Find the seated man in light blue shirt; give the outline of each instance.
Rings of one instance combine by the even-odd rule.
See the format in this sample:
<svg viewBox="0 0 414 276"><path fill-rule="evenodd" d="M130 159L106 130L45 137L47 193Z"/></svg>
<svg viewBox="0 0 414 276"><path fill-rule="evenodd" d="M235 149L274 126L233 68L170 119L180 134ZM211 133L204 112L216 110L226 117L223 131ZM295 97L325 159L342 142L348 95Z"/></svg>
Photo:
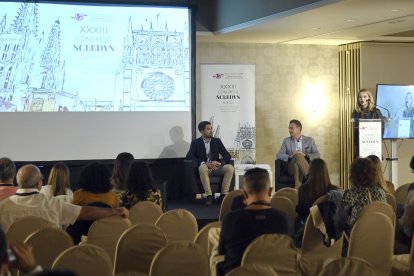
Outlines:
<svg viewBox="0 0 414 276"><path fill-rule="evenodd" d="M301 122L294 119L289 122L289 132L291 136L284 139L281 147L279 151L276 156L276 159L279 159L283 161L288 162L288 173L294 177L295 181L295 188L299 188L302 183L303 176L307 176L309 169L309 162L316 158L320 158L320 155L314 140L313 138L304 136L301 134L302 126Z"/></svg>

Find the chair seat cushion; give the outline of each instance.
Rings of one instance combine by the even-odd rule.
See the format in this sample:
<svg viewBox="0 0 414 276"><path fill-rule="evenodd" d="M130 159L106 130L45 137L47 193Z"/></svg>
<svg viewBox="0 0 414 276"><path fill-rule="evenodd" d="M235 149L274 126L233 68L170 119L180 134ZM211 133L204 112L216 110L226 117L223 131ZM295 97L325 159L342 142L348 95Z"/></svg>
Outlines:
<svg viewBox="0 0 414 276"><path fill-rule="evenodd" d="M222 182L222 178L219 176L210 176L210 183L220 183Z"/></svg>

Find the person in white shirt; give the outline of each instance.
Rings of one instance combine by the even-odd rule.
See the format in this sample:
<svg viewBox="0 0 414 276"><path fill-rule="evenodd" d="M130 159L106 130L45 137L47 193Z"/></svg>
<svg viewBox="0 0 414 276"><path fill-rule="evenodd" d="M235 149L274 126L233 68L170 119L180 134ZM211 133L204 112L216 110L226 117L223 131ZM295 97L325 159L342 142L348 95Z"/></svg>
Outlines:
<svg viewBox="0 0 414 276"><path fill-rule="evenodd" d="M127 208L113 208L115 209L84 206L79 206L63 202L53 197L50 198L38 192L42 189L42 174L37 166L30 164L20 168L16 177L19 188L14 195L0 201L0 211L1 215L0 222L6 230L15 220L27 216L35 216L43 218L49 221L57 227L61 228L64 225L73 224L77 219L82 220L94 220L111 216L115 216L128 217L129 214Z"/></svg>

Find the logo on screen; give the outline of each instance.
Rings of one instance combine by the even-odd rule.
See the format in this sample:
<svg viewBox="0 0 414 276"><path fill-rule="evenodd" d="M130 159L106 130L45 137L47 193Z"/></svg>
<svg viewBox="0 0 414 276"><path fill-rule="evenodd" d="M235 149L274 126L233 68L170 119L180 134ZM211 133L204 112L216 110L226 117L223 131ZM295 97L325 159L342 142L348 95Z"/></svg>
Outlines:
<svg viewBox="0 0 414 276"><path fill-rule="evenodd" d="M78 21L81 21L88 15L84 14L76 13L75 15L70 18L72 18Z"/></svg>
<svg viewBox="0 0 414 276"><path fill-rule="evenodd" d="M221 73L216 73L218 74L214 74L213 77L213 78L220 79L225 75Z"/></svg>

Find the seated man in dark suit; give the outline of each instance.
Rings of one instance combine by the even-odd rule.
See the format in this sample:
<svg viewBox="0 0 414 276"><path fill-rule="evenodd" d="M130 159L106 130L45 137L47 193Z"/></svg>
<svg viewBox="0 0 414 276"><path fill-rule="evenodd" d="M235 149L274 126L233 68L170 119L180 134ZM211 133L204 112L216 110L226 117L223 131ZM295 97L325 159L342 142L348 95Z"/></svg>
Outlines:
<svg viewBox="0 0 414 276"><path fill-rule="evenodd" d="M287 215L283 212L272 208L270 204L272 188L270 186L270 180L268 171L260 168L255 168L247 171L244 176L244 182L243 191L246 207L229 213L224 217L221 228L218 252L221 255L225 255L225 260L217 265L217 275L224 275L234 268L240 266L243 254L248 245L256 238L264 234L290 234L291 227Z"/></svg>
<svg viewBox="0 0 414 276"><path fill-rule="evenodd" d="M224 146L220 139L213 137L213 132L211 123L207 121L203 121L199 123L198 128L202 136L199 138L191 142L190 148L186 156L186 159L196 161L198 166L201 181L205 192L207 196L206 201L208 205L212 204L213 200L209 176L212 175L217 175L224 176L221 188L221 195L218 202L220 202L228 192L234 171L233 165L229 164L231 156ZM223 158L220 160L219 154Z"/></svg>
<svg viewBox="0 0 414 276"><path fill-rule="evenodd" d="M295 188L299 188L302 183L303 176L307 176L309 171L309 162L316 158L320 158L320 155L316 145L314 139L310 137L305 136L301 135L302 125L299 120L290 120L288 129L291 136L284 139L281 147L279 151L276 156L276 159L279 159L283 161L288 162L288 173L294 176L295 182Z"/></svg>

